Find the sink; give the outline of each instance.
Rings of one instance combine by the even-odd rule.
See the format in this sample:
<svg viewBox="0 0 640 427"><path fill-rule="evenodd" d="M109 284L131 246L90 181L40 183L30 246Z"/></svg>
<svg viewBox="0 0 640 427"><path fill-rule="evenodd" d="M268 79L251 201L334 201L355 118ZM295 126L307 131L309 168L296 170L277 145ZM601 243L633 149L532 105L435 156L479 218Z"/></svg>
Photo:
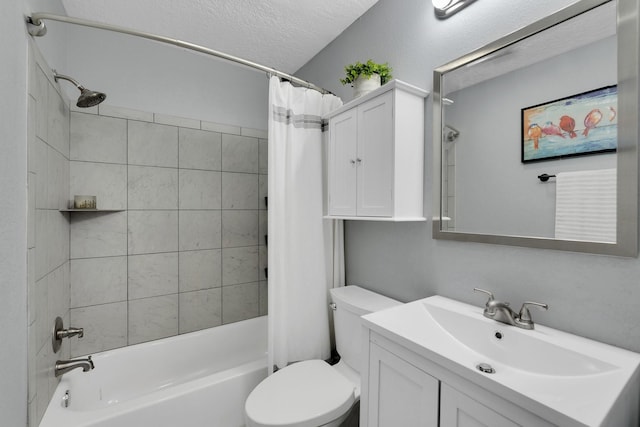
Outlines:
<svg viewBox="0 0 640 427"><path fill-rule="evenodd" d="M457 304L443 304L440 300L422 301L427 315L454 339L467 348L486 357L486 360L494 361L516 369L542 375L569 376L592 375L614 370L616 366L587 354L577 352L573 350L566 336L556 345L553 335L543 328L525 330L502 324L484 317L481 309L470 310L468 306Z"/></svg>
<svg viewBox="0 0 640 427"><path fill-rule="evenodd" d="M370 331L396 343L426 359L435 366L473 383L536 414L542 414L558 425L606 425L619 409L620 401L627 400L631 389L636 402L640 371L640 355L632 352L537 324L533 330L527 330L504 324L484 317L482 308L439 296L434 296L363 316L363 323Z"/></svg>

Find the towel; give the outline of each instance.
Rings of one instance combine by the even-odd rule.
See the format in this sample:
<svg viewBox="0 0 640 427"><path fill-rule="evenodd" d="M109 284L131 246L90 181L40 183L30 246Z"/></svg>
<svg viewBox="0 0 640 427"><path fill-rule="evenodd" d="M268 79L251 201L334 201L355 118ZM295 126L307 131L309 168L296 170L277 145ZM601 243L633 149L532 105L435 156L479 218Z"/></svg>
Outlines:
<svg viewBox="0 0 640 427"><path fill-rule="evenodd" d="M556 239L616 243L616 226L617 220L616 203L617 199L616 192L617 176L616 169L596 170L558 173L556 179L556 204L555 235Z"/></svg>

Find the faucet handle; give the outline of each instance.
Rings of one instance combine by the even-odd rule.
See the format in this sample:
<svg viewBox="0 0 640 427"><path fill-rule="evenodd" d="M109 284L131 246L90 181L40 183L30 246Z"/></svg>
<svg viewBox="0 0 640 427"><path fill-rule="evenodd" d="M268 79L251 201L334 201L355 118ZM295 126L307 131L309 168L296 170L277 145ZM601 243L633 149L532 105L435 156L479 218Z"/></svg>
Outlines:
<svg viewBox="0 0 640 427"><path fill-rule="evenodd" d="M486 304L487 306L491 304L490 303L494 301L494 296L492 292L479 288L474 288L473 290L476 292L480 292L484 293L488 295L488 299Z"/></svg>
<svg viewBox="0 0 640 427"><path fill-rule="evenodd" d="M528 305L535 306L539 307L539 308L544 310L548 310L549 306L547 304L530 301L525 301L522 306L519 313L519 321L525 323L533 323L529 309L527 307Z"/></svg>

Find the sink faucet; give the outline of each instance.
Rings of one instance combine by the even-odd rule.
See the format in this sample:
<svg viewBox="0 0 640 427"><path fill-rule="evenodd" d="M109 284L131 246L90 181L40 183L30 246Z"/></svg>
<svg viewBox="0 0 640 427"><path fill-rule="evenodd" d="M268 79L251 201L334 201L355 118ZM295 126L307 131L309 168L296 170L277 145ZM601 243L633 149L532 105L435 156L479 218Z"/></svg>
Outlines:
<svg viewBox="0 0 640 427"><path fill-rule="evenodd" d="M529 310L527 306L536 306L542 309L546 310L550 307L546 304L530 301L524 302L518 314L510 308L509 303L495 300L492 292L478 288L474 288L474 291L485 293L489 297L485 305L483 315L488 318L510 325L529 330L534 329L534 323Z"/></svg>
<svg viewBox="0 0 640 427"><path fill-rule="evenodd" d="M78 368L82 368L83 372L87 372L91 370L95 367L90 355L89 357L83 359L65 360L60 360L56 361L55 366L54 372L56 378L74 369Z"/></svg>

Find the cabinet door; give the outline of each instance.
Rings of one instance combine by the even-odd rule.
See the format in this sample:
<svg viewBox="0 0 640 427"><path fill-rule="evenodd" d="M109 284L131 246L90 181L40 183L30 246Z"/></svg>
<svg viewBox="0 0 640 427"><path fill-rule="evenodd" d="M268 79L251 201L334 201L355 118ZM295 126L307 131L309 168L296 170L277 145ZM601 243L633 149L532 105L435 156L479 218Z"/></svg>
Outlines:
<svg viewBox="0 0 640 427"><path fill-rule="evenodd" d="M358 107L357 163L357 216L393 216L393 150L394 146L393 137L393 95L391 91L364 103Z"/></svg>
<svg viewBox="0 0 640 427"><path fill-rule="evenodd" d="M483 427L487 426L496 427L516 427L522 425L516 423L472 399L464 394L457 391L446 384L442 382L441 387L441 427ZM495 409L500 410L500 408Z"/></svg>
<svg viewBox="0 0 640 427"><path fill-rule="evenodd" d="M328 168L328 215L356 216L356 173L357 165L356 161L357 119L356 109L351 109L331 119L329 131Z"/></svg>
<svg viewBox="0 0 640 427"><path fill-rule="evenodd" d="M370 360L368 414L369 426L382 427L396 427L400 426L423 427L438 427L438 400L439 384L438 380L390 352L371 342L369 356Z"/></svg>

